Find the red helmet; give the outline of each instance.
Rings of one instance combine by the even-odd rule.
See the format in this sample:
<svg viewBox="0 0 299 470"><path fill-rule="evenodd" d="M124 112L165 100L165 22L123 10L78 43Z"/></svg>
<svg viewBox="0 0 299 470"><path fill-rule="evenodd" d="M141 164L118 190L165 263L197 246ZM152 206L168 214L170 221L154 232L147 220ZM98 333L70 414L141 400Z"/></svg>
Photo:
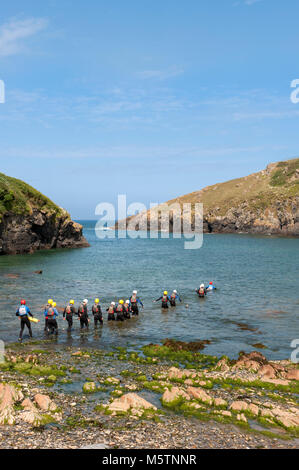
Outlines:
<svg viewBox="0 0 299 470"><path fill-rule="evenodd" d="M208 283L211 285L214 283L211 281Z"/></svg>
<svg viewBox="0 0 299 470"><path fill-rule="evenodd" d="M26 303L26 302L23 298L21 301L21 305L25 305Z"/></svg>

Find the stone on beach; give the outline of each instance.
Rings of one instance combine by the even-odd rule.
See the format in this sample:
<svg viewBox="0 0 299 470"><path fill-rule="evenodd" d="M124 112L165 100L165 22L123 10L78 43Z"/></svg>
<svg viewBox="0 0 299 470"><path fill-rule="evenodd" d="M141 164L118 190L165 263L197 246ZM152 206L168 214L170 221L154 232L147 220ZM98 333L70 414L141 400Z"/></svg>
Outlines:
<svg viewBox="0 0 299 470"><path fill-rule="evenodd" d="M187 390L187 392L189 396L199 400L200 401L204 403L206 403L210 405L213 403L213 400L211 396L206 393L203 389L199 388L192 387L188 387Z"/></svg>
<svg viewBox="0 0 299 470"><path fill-rule="evenodd" d="M41 394L37 394L34 396L34 400L38 407L44 411L53 411L53 412L57 410L57 407L55 403L51 400L49 396Z"/></svg>
<svg viewBox="0 0 299 470"><path fill-rule="evenodd" d="M190 395L184 391L184 390L177 387L172 387L172 389L171 390L167 389L164 393L162 397L162 401L165 403L171 403L177 400L183 399L190 400Z"/></svg>
<svg viewBox="0 0 299 470"><path fill-rule="evenodd" d="M152 404L138 395L134 393L130 393L122 395L122 397L118 398L113 401L108 405L108 409L112 412L127 412L131 410L144 410L148 409L157 410L157 408Z"/></svg>
<svg viewBox="0 0 299 470"><path fill-rule="evenodd" d="M23 399L23 393L14 386L8 384L0 383L0 424L7 424L12 425L15 423L14 406L15 403Z"/></svg>

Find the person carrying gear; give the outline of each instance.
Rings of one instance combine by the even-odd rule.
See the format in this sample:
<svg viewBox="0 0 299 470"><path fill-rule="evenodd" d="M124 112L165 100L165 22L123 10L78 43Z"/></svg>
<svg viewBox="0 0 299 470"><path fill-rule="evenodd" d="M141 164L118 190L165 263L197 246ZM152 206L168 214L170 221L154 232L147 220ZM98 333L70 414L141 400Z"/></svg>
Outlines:
<svg viewBox="0 0 299 470"><path fill-rule="evenodd" d="M99 304L99 299L97 298L96 297L94 305L92 307L92 311L94 318L94 325L96 329L98 321L102 326L103 324L103 319L102 312L101 308Z"/></svg>
<svg viewBox="0 0 299 470"><path fill-rule="evenodd" d="M85 325L86 328L90 327L89 326L88 310L87 308L88 300L86 299L84 299L80 305L78 309L78 313L77 314L80 320L80 328L83 329Z"/></svg>
<svg viewBox="0 0 299 470"><path fill-rule="evenodd" d="M206 294L206 290L203 283L202 283L198 289L196 289L196 291L197 293L200 298L204 298Z"/></svg>
<svg viewBox="0 0 299 470"><path fill-rule="evenodd" d="M162 307L164 309L168 309L168 302L170 302L170 298L168 294L168 291L164 291L162 296L155 300L154 302L156 302L160 300L162 300L161 308Z"/></svg>
<svg viewBox="0 0 299 470"><path fill-rule="evenodd" d="M174 307L175 305L176 307L176 300L179 300L181 303L181 299L176 290L173 290L173 291L170 297L170 305Z"/></svg>
<svg viewBox="0 0 299 470"><path fill-rule="evenodd" d="M214 286L212 281L210 281L208 286L206 287L206 291L210 291L218 289Z"/></svg>
<svg viewBox="0 0 299 470"><path fill-rule="evenodd" d="M29 333L30 338L32 338L32 331L30 321L28 317L28 316L33 317L33 316L28 306L26 306L26 300L22 299L19 306L16 311L16 316L20 317L20 327L21 327L19 335L19 341L22 341L23 331L24 331L24 327L27 326Z"/></svg>
<svg viewBox="0 0 299 470"><path fill-rule="evenodd" d="M50 333L55 333L56 336L58 333L58 326L57 322L58 312L56 308L56 302L53 302L51 306L49 308L47 312L47 318L46 316L47 322L47 332Z"/></svg>
<svg viewBox="0 0 299 470"><path fill-rule="evenodd" d="M131 318L130 311L130 301L129 299L125 301L124 306L124 316L126 319L130 319Z"/></svg>
<svg viewBox="0 0 299 470"><path fill-rule="evenodd" d="M143 308L144 306L139 297L137 297L137 290L132 291L132 295L129 300L130 301L130 305L131 311L133 316L138 315L139 315L139 310L138 305L139 303L142 307Z"/></svg>
<svg viewBox="0 0 299 470"><path fill-rule="evenodd" d="M48 299L48 302L45 307L44 312L45 322L44 331L47 331L47 314L48 310L53 303L53 299Z"/></svg>
<svg viewBox="0 0 299 470"><path fill-rule="evenodd" d="M77 314L74 306L74 300L70 300L69 304L65 307L63 314L63 318L66 319L66 320L68 324L68 330L72 330L71 329L73 325L73 315Z"/></svg>
<svg viewBox="0 0 299 470"><path fill-rule="evenodd" d="M107 320L110 321L114 321L115 319L115 313L116 311L115 302L111 302L110 306L105 310L108 312L108 316Z"/></svg>
<svg viewBox="0 0 299 470"><path fill-rule="evenodd" d="M117 316L116 317L116 321L124 321L124 310L123 303L124 305L124 300L120 299L118 305L116 308L116 312Z"/></svg>

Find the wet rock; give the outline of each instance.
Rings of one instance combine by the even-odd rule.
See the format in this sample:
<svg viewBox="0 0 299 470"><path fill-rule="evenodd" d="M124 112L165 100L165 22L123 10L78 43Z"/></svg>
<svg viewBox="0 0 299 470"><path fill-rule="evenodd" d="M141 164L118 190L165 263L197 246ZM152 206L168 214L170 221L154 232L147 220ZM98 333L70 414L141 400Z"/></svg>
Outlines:
<svg viewBox="0 0 299 470"><path fill-rule="evenodd" d="M163 341L163 346L165 346L169 348L174 351L191 351L195 352L204 349L204 348L207 344L211 344L211 341L207 340L201 340L190 342L177 341L172 339L167 339Z"/></svg>

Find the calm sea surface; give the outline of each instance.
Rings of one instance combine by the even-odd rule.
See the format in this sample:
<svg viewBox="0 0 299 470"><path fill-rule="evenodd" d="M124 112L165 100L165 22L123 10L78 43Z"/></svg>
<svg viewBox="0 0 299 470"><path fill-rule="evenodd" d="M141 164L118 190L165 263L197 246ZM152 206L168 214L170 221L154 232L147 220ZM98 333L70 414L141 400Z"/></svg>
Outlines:
<svg viewBox="0 0 299 470"><path fill-rule="evenodd" d="M42 251L32 255L0 256L0 339L7 341L16 341L19 330L19 321L14 314L20 298L25 298L33 313L42 319L42 307L51 296L61 308L73 297L77 303L84 298L88 298L90 307L95 297L99 297L103 307L107 307L110 301L128 298L133 289L137 289L144 306L139 317L123 323L107 323L95 333L92 322L89 333L80 334L78 320L74 320L74 328L70 337L60 314L58 343L81 346L86 345L108 348L115 346L140 345L172 338L188 341L208 338L212 343L205 349L206 353L236 357L240 350L249 351L255 349L254 344L261 343L267 347L264 351L269 358L276 359L288 358L292 350L290 346L291 341L299 336L299 239L237 235L205 235L202 248L198 250L184 250L184 239L112 239L100 240L95 236L95 221L80 221L84 226L84 233L91 246L83 249ZM153 304L152 300L158 298L166 288L169 292L175 288L182 297L182 303L165 313L161 312L159 303ZM198 299L195 290L202 281L207 285L211 279L219 289L204 300ZM43 321L37 325L33 325L35 338L43 338ZM35 270L43 270L43 275L33 274Z"/></svg>

